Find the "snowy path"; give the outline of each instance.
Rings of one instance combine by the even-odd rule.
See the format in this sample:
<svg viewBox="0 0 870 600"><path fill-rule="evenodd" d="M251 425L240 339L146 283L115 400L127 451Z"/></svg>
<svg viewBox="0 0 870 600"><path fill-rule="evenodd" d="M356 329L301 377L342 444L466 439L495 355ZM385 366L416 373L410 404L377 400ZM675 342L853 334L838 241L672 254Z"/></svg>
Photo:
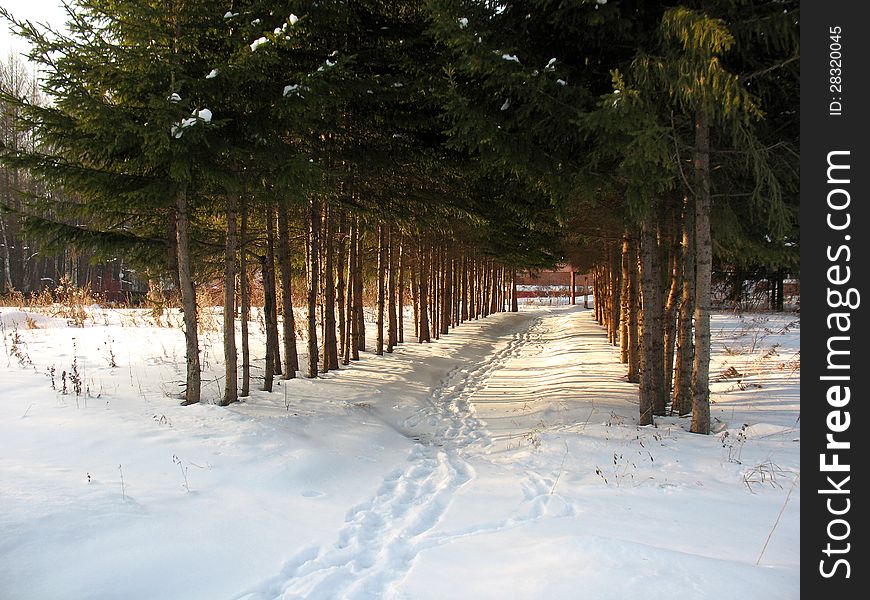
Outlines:
<svg viewBox="0 0 870 600"><path fill-rule="evenodd" d="M475 477L474 467L464 457L472 447L485 448L493 444L484 424L476 418L471 400L510 359L521 356L525 347L533 342L532 330L542 320L522 315L510 319L520 328L511 334L491 340L497 350L475 365L465 362L450 369L436 385L423 408L402 422L402 432L416 442L407 458L408 466L390 473L383 481L375 497L349 511L338 541L326 550L311 548L303 551L286 565L282 574L245 598L266 597L299 598L383 598L393 583L401 580L422 550L445 542L444 536L436 537L433 544L430 534L449 506L454 493Z"/></svg>
<svg viewBox="0 0 870 600"><path fill-rule="evenodd" d="M569 397L576 399L582 380L569 381L565 362L577 359L576 353L550 347L560 338L566 325L566 310L495 315L496 323L482 324L475 344L462 346L451 358L456 364L436 382L421 408L402 420L396 430L415 442L407 457L407 466L387 474L374 497L350 509L336 542L330 546L307 548L288 561L280 575L265 582L240 597L248 600L256 598L371 599L400 595L399 585L423 551L463 538L511 529L547 515L570 516L578 512L571 500L553 494L557 479L540 475L530 468L511 473L499 468L502 477L513 479L524 499L521 512L498 519L486 519L448 531L436 530L456 495L464 486L472 486L477 472L472 463L499 466L488 455L504 451L505 444L536 443L529 422L543 422L537 410L518 416L532 405L561 405ZM601 331L587 322L583 343L606 347ZM486 411L499 430L496 436L478 416L476 403L487 404ZM616 403L624 413L634 409L624 396L633 390L626 384ZM619 377L619 367L609 362L605 368L609 380ZM594 402L583 402L595 413ZM535 370L532 379L524 371ZM585 348L575 343L578 353ZM576 310L567 319L577 318Z"/></svg>

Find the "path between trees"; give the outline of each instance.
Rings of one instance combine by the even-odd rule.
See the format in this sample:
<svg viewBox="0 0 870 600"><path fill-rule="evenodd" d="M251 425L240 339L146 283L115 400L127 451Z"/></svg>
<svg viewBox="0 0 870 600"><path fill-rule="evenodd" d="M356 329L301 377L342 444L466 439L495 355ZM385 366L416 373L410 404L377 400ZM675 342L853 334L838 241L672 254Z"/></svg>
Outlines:
<svg viewBox="0 0 870 600"><path fill-rule="evenodd" d="M595 325L589 312L576 308L557 308L493 315L489 320L466 326L479 329L451 350L448 362L441 364L442 375L424 397L420 408L390 424L391 417L370 406L370 411L414 442L405 463L386 475L375 496L349 509L337 540L300 551L286 563L281 573L240 598L389 598L425 550L448 544L453 540L514 527L550 514L568 516L576 514L574 503L553 493L559 475L512 467L509 460L516 450L537 447L545 430L580 426L602 411L618 411L622 420L637 412L634 388L620 380L622 373L602 329ZM522 496L520 510L506 518L465 524L455 531L439 527L458 493L475 494L477 470L482 464L501 478L509 478ZM433 362L423 357L410 363L411 373L381 391L386 395L399 392L397 388L424 379Z"/></svg>

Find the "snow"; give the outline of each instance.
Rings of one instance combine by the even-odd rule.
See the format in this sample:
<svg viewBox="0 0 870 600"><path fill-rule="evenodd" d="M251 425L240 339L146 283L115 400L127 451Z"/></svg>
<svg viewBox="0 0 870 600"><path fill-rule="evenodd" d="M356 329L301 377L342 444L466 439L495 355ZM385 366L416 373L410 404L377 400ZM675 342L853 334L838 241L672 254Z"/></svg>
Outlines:
<svg viewBox="0 0 870 600"><path fill-rule="evenodd" d="M562 86L567 86L567 81L566 81L562 79L558 79L557 78L556 83Z"/></svg>
<svg viewBox="0 0 870 600"><path fill-rule="evenodd" d="M265 37L260 37L250 44L251 51L255 51L261 46L269 43L269 40Z"/></svg>
<svg viewBox="0 0 870 600"><path fill-rule="evenodd" d="M361 362L315 379L276 380L275 393L255 392L245 401L223 409L212 404L221 394L220 310L202 311L203 404L182 408L177 397L185 366L180 313L86 307L84 322L62 306L39 309L0 308L6 362L0 394L0 438L11 451L0 454L0 590L9 598L432 598L705 598L792 599L799 595L799 324L797 315L713 315L713 436L689 435L687 418L657 417L657 427L637 427L637 386L625 382L617 351L582 307L533 307L466 323L432 344L406 343L382 358L364 353ZM262 333L252 325L254 373L263 366ZM82 394L72 393L69 374L76 371L82 382ZM759 562L763 546L782 507L784 512ZM67 394L61 391L61 372L67 371Z"/></svg>
<svg viewBox="0 0 870 600"><path fill-rule="evenodd" d="M502 59L507 61L511 61L519 63L520 62L517 56L515 55L504 53L506 54L502 54Z"/></svg>
<svg viewBox="0 0 870 600"><path fill-rule="evenodd" d="M182 100L181 96L177 93L173 93L172 95L167 98L170 102L176 103L181 101Z"/></svg>
<svg viewBox="0 0 870 600"><path fill-rule="evenodd" d="M288 22L289 22L291 26L293 26L297 23L299 19L296 15L291 13L289 17L288 18Z"/></svg>
<svg viewBox="0 0 870 600"><path fill-rule="evenodd" d="M218 70L214 69L212 69L206 77L206 79L211 79L217 77L218 73Z"/></svg>
<svg viewBox="0 0 870 600"><path fill-rule="evenodd" d="M557 60L556 58L551 58L545 66L543 71L551 71L555 69L555 67L554 66Z"/></svg>
<svg viewBox="0 0 870 600"><path fill-rule="evenodd" d="M191 117L186 118L171 127L171 134L175 139L179 139L183 136L184 130L195 125L200 122L209 123L211 122L213 115L209 109L205 108L206 109L196 110L192 112Z"/></svg>
<svg viewBox="0 0 870 600"><path fill-rule="evenodd" d="M505 100L500 109L501 111L505 111L509 108L511 103L510 98L509 98Z"/></svg>
<svg viewBox="0 0 870 600"><path fill-rule="evenodd" d="M458 19L459 24L460 28L465 29L468 25L468 19L464 17Z"/></svg>
<svg viewBox="0 0 870 600"><path fill-rule="evenodd" d="M229 19L238 16L239 13L234 13L230 11L228 11L224 14L223 18L225 19Z"/></svg>
<svg viewBox="0 0 870 600"><path fill-rule="evenodd" d="M286 86L285 86L283 90L283 96L286 97L292 93L293 92L295 92L299 90L300 86L299 84L290 84Z"/></svg>

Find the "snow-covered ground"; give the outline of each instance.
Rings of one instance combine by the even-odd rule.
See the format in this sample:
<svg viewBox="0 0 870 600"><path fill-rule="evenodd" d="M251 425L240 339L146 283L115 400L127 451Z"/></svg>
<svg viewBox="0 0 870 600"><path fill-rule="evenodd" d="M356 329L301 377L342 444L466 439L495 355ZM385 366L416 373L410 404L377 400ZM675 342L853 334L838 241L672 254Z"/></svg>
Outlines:
<svg viewBox="0 0 870 600"><path fill-rule="evenodd" d="M687 434L687 419L659 417L656 427L636 427L637 387L625 382L618 355L588 311L578 307L530 307L465 324L433 344L409 343L383 358L365 354L359 363L316 380L294 379L225 409L209 404L181 408L174 396L183 377L183 340L179 329L154 322L147 312L91 309L84 327L71 327L64 317L1 308L5 356L0 357L0 598L141 598L387 598L754 599L795 599L799 593L799 326L795 315L714 316L713 409L715 436ZM212 401L221 395L221 348L216 324L203 335L204 396Z"/></svg>

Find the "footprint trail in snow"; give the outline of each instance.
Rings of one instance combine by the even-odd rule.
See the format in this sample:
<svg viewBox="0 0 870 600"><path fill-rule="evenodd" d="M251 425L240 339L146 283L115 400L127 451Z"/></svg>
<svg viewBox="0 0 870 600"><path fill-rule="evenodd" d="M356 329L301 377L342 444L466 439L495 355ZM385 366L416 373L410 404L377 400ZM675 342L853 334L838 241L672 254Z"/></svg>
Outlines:
<svg viewBox="0 0 870 600"><path fill-rule="evenodd" d="M416 443L408 455L406 468L393 471L382 481L376 496L348 511L337 541L330 547L304 549L287 563L281 573L240 598L245 600L283 598L325 599L330 598L362 599L389 597L408 572L420 552L455 539L510 527L541 517L548 512L550 483L533 473L527 473L522 493L531 504L529 515L475 526L465 530L446 533L433 531L449 507L454 494L476 476L465 456L471 449L484 450L493 443L484 423L477 418L471 399L508 360L519 357L524 349L535 350L540 341L536 328L539 319L529 320L490 356L476 366L465 364L452 368L437 384L424 408L405 420L402 427ZM565 514L573 513L573 507L562 507Z"/></svg>

